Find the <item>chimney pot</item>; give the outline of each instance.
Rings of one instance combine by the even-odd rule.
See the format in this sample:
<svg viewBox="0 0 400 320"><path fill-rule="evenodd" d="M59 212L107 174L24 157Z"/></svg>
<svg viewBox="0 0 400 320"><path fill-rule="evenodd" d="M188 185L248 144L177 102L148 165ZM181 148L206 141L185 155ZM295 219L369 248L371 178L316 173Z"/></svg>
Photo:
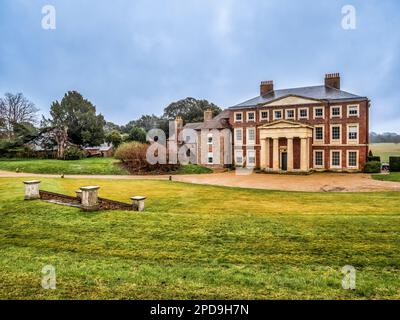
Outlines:
<svg viewBox="0 0 400 320"><path fill-rule="evenodd" d="M338 73L331 73L325 75L325 86L332 87L338 89L340 89L340 74Z"/></svg>
<svg viewBox="0 0 400 320"><path fill-rule="evenodd" d="M261 81L260 86L260 94L261 96L269 92L274 90L273 85L273 81L271 80L267 80L269 81Z"/></svg>

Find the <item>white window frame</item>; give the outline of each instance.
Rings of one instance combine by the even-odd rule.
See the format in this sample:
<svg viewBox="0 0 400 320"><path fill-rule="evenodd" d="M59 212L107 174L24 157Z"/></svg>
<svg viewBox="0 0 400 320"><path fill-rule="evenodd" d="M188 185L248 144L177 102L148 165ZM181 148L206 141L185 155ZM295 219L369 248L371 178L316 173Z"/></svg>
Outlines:
<svg viewBox="0 0 400 320"><path fill-rule="evenodd" d="M348 118L357 117L357 119L360 115L360 105L358 104L354 104L352 105L348 105L347 108L347 116ZM352 107L356 107L357 109L357 115L350 115L350 108Z"/></svg>
<svg viewBox="0 0 400 320"><path fill-rule="evenodd" d="M322 106L317 106L313 108L313 119L325 119L325 108ZM316 110L318 109L322 109L322 116L316 116Z"/></svg>
<svg viewBox="0 0 400 320"><path fill-rule="evenodd" d="M301 119L308 120L309 118L309 108L299 108L298 111L298 119L301 120ZM307 111L307 115L306 117L302 117L301 114L301 110L305 110Z"/></svg>
<svg viewBox="0 0 400 320"><path fill-rule="evenodd" d="M242 123L243 121L243 112L234 112L234 123ZM236 116L238 115L239 113L241 116L241 120L237 120Z"/></svg>
<svg viewBox="0 0 400 320"><path fill-rule="evenodd" d="M244 160L243 157L243 149L239 149L241 150L235 150L235 165L243 165ZM238 153L241 158L243 160L239 163L238 161L237 163Z"/></svg>
<svg viewBox="0 0 400 320"><path fill-rule="evenodd" d="M285 119L290 120L296 120L296 114L295 109L286 109L285 112ZM288 117L288 111L293 111L293 117L291 118Z"/></svg>
<svg viewBox="0 0 400 320"><path fill-rule="evenodd" d="M249 145L255 145L256 137L256 128L254 127L250 127L246 129L246 144ZM254 140L250 140L249 138L250 136L249 132L250 130L254 130Z"/></svg>
<svg viewBox="0 0 400 320"><path fill-rule="evenodd" d="M278 110L273 110L273 120L282 120L284 117L283 109L276 109ZM276 118L275 115L276 112L281 112L281 116L280 118Z"/></svg>
<svg viewBox="0 0 400 320"><path fill-rule="evenodd" d="M246 166L249 167L255 167L256 165L256 150L252 149L247 149L246 152ZM251 156L250 154L252 154L252 156L254 159L254 163L250 164L249 160Z"/></svg>
<svg viewBox="0 0 400 320"><path fill-rule="evenodd" d="M359 131L359 123L350 123L352 124L347 124L347 144L358 144L359 142L360 136ZM349 130L350 127L356 127L357 129L357 138L355 139L350 139L349 134L350 133Z"/></svg>
<svg viewBox="0 0 400 320"><path fill-rule="evenodd" d="M343 136L342 128L342 124L331 124L330 126L330 130L329 134L330 138L330 143L333 144L341 144L342 140L342 134ZM334 127L339 127L340 137L339 139L333 139L332 128Z"/></svg>
<svg viewBox="0 0 400 320"><path fill-rule="evenodd" d="M243 145L243 128L235 128L234 131L234 137L235 145ZM237 133L235 132L240 131L241 133L241 140L238 140L237 137Z"/></svg>
<svg viewBox="0 0 400 320"><path fill-rule="evenodd" d="M342 169L342 150L330 150L330 168L333 169ZM339 165L337 166L333 165L332 162L333 158L333 154L334 152L338 152L339 154Z"/></svg>
<svg viewBox="0 0 400 320"><path fill-rule="evenodd" d="M320 143L318 144L323 144L325 140L325 126L323 125L315 125L314 128L313 137L314 135L314 143L316 144ZM323 135L322 139L317 139L316 132L316 128L322 128L322 135Z"/></svg>
<svg viewBox="0 0 400 320"><path fill-rule="evenodd" d="M213 152L208 152L207 157L207 164L214 164L214 156ZM212 158L212 160L210 163L209 158Z"/></svg>
<svg viewBox="0 0 400 320"><path fill-rule="evenodd" d="M256 112L254 111L250 111L246 112L246 118L247 122L255 122L256 120ZM249 114L253 114L254 116L253 120L249 119Z"/></svg>
<svg viewBox="0 0 400 320"><path fill-rule="evenodd" d="M330 109L330 118L332 119L336 118L340 118L341 120L342 116L342 105L333 105L335 106L331 106ZM333 109L337 109L335 108L339 108L340 112L340 114L338 115L333 115Z"/></svg>
<svg viewBox="0 0 400 320"><path fill-rule="evenodd" d="M314 150L313 159L314 164L314 168L319 169L325 168L325 150L321 149L317 150ZM316 153L318 152L322 152L322 165L317 165L316 162Z"/></svg>
<svg viewBox="0 0 400 320"><path fill-rule="evenodd" d="M269 111L267 110L261 110L260 109L259 114L260 121L269 121ZM267 117L265 118L262 117L262 113L265 112L267 113Z"/></svg>
<svg viewBox="0 0 400 320"><path fill-rule="evenodd" d="M359 150L347 150L346 160L346 164L348 169L359 169ZM349 161L350 160L349 157L350 152L355 152L356 154L356 166L350 166Z"/></svg>

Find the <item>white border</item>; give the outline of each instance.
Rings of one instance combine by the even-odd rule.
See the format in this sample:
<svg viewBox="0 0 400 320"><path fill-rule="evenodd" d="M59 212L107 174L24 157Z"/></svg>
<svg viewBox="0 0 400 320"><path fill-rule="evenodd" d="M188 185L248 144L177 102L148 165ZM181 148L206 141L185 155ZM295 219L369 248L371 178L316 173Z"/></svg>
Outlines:
<svg viewBox="0 0 400 320"><path fill-rule="evenodd" d="M330 117L331 119L340 118L341 120L342 116L342 105L332 105L334 106L330 106ZM339 108L340 110L340 114L338 115L333 115L333 109L335 108Z"/></svg>
<svg viewBox="0 0 400 320"><path fill-rule="evenodd" d="M243 112L234 112L234 123L242 123L243 121ZM240 122L239 120L236 120L236 116L237 114L241 114L241 118Z"/></svg>
<svg viewBox="0 0 400 320"><path fill-rule="evenodd" d="M359 169L359 150L347 150L346 157L346 164L348 169ZM349 153L352 152L356 152L357 156L356 157L357 162L356 166L350 166L349 163Z"/></svg>
<svg viewBox="0 0 400 320"><path fill-rule="evenodd" d="M342 150L334 149L329 151L331 152L330 153L329 166L331 169L342 169ZM340 165L338 166L334 166L332 165L332 161L333 157L332 156L333 152L339 152L340 156Z"/></svg>
<svg viewBox="0 0 400 320"><path fill-rule="evenodd" d="M357 118L360 117L360 105L358 104L354 104L352 105L348 105L347 108L347 116L348 118L357 117ZM353 107L357 107L357 115L350 115L350 108Z"/></svg>
<svg viewBox="0 0 400 320"><path fill-rule="evenodd" d="M323 149L315 149L317 150L313 150L313 162L314 168L319 169L324 169L325 167L325 150ZM316 162L316 153L318 152L322 152L322 165L317 165Z"/></svg>

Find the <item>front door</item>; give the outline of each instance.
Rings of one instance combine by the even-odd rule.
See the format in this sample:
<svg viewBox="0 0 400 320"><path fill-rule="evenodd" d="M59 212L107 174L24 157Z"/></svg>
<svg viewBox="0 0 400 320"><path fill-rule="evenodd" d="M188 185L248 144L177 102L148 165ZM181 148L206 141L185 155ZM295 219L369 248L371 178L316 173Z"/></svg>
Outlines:
<svg viewBox="0 0 400 320"><path fill-rule="evenodd" d="M282 152L281 155L281 170L286 171L287 171L287 152Z"/></svg>

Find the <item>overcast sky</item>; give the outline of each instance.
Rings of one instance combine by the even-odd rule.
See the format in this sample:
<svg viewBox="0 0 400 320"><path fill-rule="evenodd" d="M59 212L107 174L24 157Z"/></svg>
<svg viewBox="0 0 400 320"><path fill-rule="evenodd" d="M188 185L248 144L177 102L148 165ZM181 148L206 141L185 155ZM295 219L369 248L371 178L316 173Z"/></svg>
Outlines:
<svg viewBox="0 0 400 320"><path fill-rule="evenodd" d="M0 0L0 92L22 92L46 114L52 101L61 99L66 90L77 90L94 103L107 120L123 125L143 114L161 114L164 107L173 101L190 96L209 100L224 108L241 102L258 95L260 80L274 80L275 88L283 88L323 84L324 73L341 72L343 90L368 97L372 100L371 129L378 132L400 132L400 1L347 0L343 1L255 0L63 0ZM343 30L342 25L342 6L352 4L356 9L357 24L355 30ZM56 10L56 30L44 30L41 25L43 5L52 4Z"/></svg>

